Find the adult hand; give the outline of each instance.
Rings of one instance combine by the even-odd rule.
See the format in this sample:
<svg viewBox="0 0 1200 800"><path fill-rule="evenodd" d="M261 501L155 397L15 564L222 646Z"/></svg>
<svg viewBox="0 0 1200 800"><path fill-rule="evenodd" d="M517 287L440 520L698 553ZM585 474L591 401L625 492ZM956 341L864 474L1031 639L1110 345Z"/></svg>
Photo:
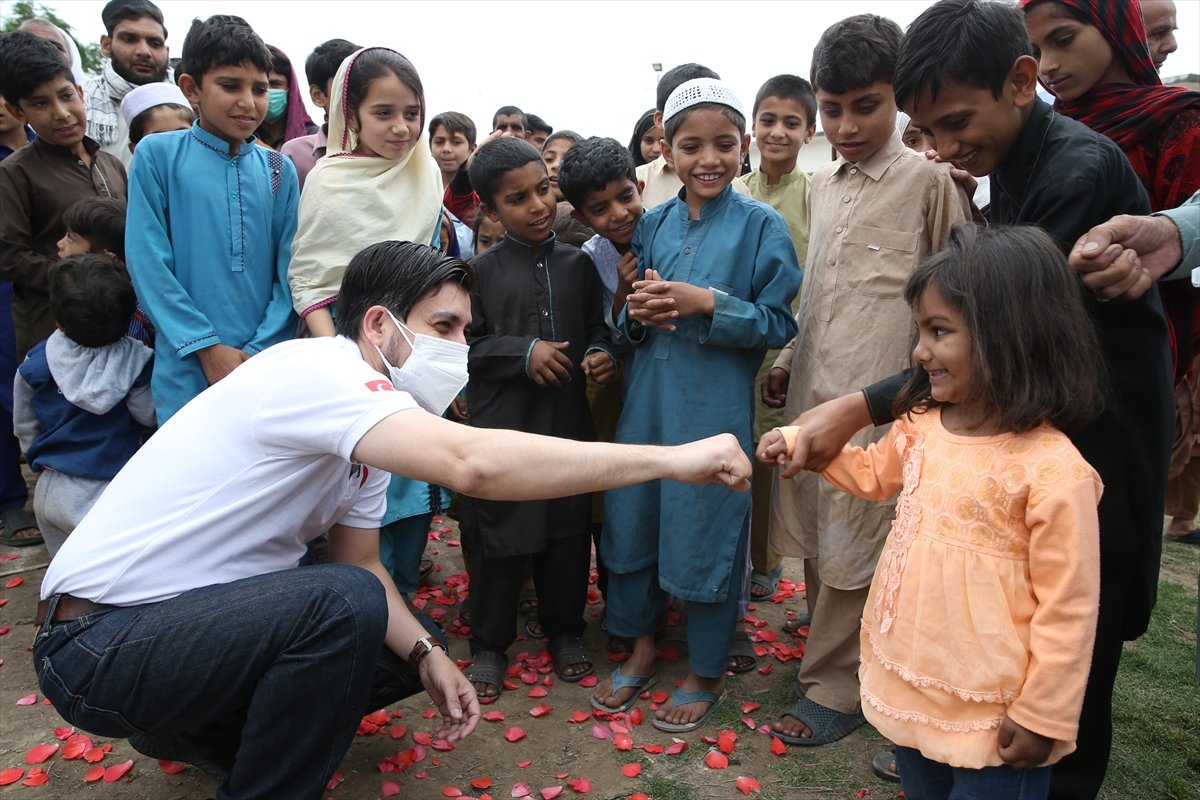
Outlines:
<svg viewBox="0 0 1200 800"><path fill-rule="evenodd" d="M436 736L451 741L463 739L475 729L480 717L479 702L474 688L454 662L437 647L420 662L418 674L423 686L443 716L436 730Z"/></svg>
<svg viewBox="0 0 1200 800"><path fill-rule="evenodd" d="M773 367L761 384L760 393L762 403L769 408L781 408L785 405L790 379L789 371L780 367Z"/></svg>
<svg viewBox="0 0 1200 800"><path fill-rule="evenodd" d="M1168 217L1119 215L1091 229L1078 240L1069 255L1068 262L1087 287L1108 299L1135 299L1145 293L1149 286L1176 267L1182 257L1182 245L1177 227Z"/></svg>
<svg viewBox="0 0 1200 800"><path fill-rule="evenodd" d="M997 750L1002 760L1007 764L1017 769L1031 769L1042 765L1050 755L1054 739L1030 731L1006 716L999 729Z"/></svg>
<svg viewBox="0 0 1200 800"><path fill-rule="evenodd" d="M751 466L736 437L731 434L725 433L672 448L673 468L672 478L680 482L693 484L718 483L740 492L748 491L750 487Z"/></svg>
<svg viewBox="0 0 1200 800"><path fill-rule="evenodd" d="M569 342L552 342L544 340L537 340L530 355L528 368L530 375L537 385L541 387L560 387L562 383L570 380L572 364L564 351L569 346Z"/></svg>
<svg viewBox="0 0 1200 800"><path fill-rule="evenodd" d="M643 280L632 283L632 291L626 298L628 318L650 328L657 328L672 331L676 329L672 321L680 315L676 307L676 300L668 294L669 284L661 279L655 270L647 269Z"/></svg>
<svg viewBox="0 0 1200 800"><path fill-rule="evenodd" d="M616 373L615 364L611 356L605 351L596 350L586 355L581 364L582 372L598 384L603 385L612 381Z"/></svg>
<svg viewBox="0 0 1200 800"><path fill-rule="evenodd" d="M250 355L238 349L226 345L216 344L195 352L210 386L224 378L243 362L248 359Z"/></svg>
<svg viewBox="0 0 1200 800"><path fill-rule="evenodd" d="M800 427L790 463L782 470L781 477L791 478L802 470L821 471L839 454L854 433L872 423L864 396L860 391L818 405L806 411L788 425Z"/></svg>

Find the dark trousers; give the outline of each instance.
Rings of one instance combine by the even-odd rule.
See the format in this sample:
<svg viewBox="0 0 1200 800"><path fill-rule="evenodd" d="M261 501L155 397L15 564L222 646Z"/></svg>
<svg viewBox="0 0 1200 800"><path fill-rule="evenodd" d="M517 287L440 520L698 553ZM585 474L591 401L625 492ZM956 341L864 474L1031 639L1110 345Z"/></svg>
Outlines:
<svg viewBox="0 0 1200 800"><path fill-rule="evenodd" d="M418 675L383 643L388 614L383 587L374 575L358 567L332 564L293 569L197 589L159 603L100 611L72 620L42 625L32 652L41 690L68 722L101 737L128 737L135 734L186 734L191 740L207 742L212 762L230 771L217 790L218 800L317 800L349 748L362 716L423 690ZM51 599L48 619L53 618L58 597ZM286 746L281 746L280 734L290 732ZM433 632L441 633L432 622L421 620Z"/></svg>
<svg viewBox="0 0 1200 800"><path fill-rule="evenodd" d="M586 627L583 617L587 593L591 540L586 531L577 536L548 539L545 550L537 554L485 559L482 546L473 547L471 554L471 652L476 653L482 650L504 652L515 640L519 597L526 573L525 565L532 561L532 576L538 599L538 617L543 631L550 640L562 636L582 635Z"/></svg>
<svg viewBox="0 0 1200 800"><path fill-rule="evenodd" d="M13 384L18 363L15 347L15 335L12 317L12 284L6 281L0 281L0 511L25 507L28 497L27 487L20 465L20 445L13 432Z"/></svg>

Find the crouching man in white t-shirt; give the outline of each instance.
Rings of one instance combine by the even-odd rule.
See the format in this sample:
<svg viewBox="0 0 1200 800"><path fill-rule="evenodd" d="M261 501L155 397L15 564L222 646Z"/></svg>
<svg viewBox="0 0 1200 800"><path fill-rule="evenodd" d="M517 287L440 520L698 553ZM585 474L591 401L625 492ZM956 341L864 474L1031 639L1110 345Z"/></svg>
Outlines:
<svg viewBox="0 0 1200 800"><path fill-rule="evenodd" d="M734 437L727 435L672 448L587 443L454 424L439 417L466 381L465 330L470 321L470 270L465 264L422 245L385 241L361 251L347 268L338 303L337 337L285 342L253 357L184 407L129 461L56 556L43 582L34 660L42 691L67 721L94 734L125 738L146 755L196 764L219 779L218 798L318 798L346 752L362 715L424 689L443 713L437 735L452 740L469 735L480 717L476 695L437 637L410 613L379 559L378 531L390 472L441 485L484 499L528 500L577 494L659 478L724 484L744 492L751 467ZM308 542L327 530L331 565L296 568ZM514 349L514 364L523 361L527 346Z"/></svg>

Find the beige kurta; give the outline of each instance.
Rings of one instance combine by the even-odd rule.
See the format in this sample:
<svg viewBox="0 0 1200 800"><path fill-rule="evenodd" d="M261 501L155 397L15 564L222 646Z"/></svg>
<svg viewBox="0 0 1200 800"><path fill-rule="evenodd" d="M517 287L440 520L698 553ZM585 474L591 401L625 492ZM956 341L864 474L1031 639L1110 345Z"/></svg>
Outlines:
<svg viewBox="0 0 1200 800"><path fill-rule="evenodd" d="M775 364L791 372L784 418L790 420L816 405L854 391L903 369L909 362L912 315L902 296L907 278L918 264L943 246L953 222L970 219L970 203L964 191L950 177L948 164L937 164L905 148L897 135L872 156L856 164L840 158L814 173L810 195L810 239L796 339L782 351ZM837 491L815 474L806 472L790 480L777 480L771 520L770 547L784 555L818 559L822 582L843 590L859 589L869 584L894 511L894 504L863 501ZM887 434L888 425L859 431L850 444L864 447Z"/></svg>

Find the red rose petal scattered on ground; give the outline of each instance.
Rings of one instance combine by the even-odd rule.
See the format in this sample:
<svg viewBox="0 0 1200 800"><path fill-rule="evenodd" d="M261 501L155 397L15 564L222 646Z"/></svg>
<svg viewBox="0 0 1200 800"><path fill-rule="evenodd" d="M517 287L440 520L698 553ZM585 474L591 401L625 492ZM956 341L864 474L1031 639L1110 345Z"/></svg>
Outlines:
<svg viewBox="0 0 1200 800"><path fill-rule="evenodd" d="M742 703L741 708L741 712L744 714L748 714L752 713L760 708L762 704L747 701Z"/></svg>
<svg viewBox="0 0 1200 800"><path fill-rule="evenodd" d="M432 749L440 751L451 751L455 749L455 745L446 739L437 739L431 745Z"/></svg>
<svg viewBox="0 0 1200 800"><path fill-rule="evenodd" d="M4 625L6 626L0 626L0 636L6 635L11 631L10 626Z"/></svg>
<svg viewBox="0 0 1200 800"><path fill-rule="evenodd" d="M656 656L657 660L673 661L678 657L676 645L667 645L657 651Z"/></svg>
<svg viewBox="0 0 1200 800"><path fill-rule="evenodd" d="M325 787L328 791L332 791L344 781L344 775L340 772L335 772Z"/></svg>
<svg viewBox="0 0 1200 800"><path fill-rule="evenodd" d="M542 799L543 800L552 800L560 795L563 790L563 786L557 786L545 787L541 789L539 793Z"/></svg>
<svg viewBox="0 0 1200 800"><path fill-rule="evenodd" d="M519 782L512 787L511 793L511 797L516 798L526 797L530 795L532 791L530 786L527 783Z"/></svg>
<svg viewBox="0 0 1200 800"><path fill-rule="evenodd" d="M719 733L717 743L718 749L725 754L729 754L734 751L737 738L736 734L730 730L724 730Z"/></svg>
<svg viewBox="0 0 1200 800"><path fill-rule="evenodd" d="M777 756L783 756L787 751L787 746L777 736L773 736L770 747L770 751Z"/></svg>
<svg viewBox="0 0 1200 800"><path fill-rule="evenodd" d="M634 778L639 776L642 772L642 765L638 763L632 762L624 765L621 770L623 775L628 778Z"/></svg>
<svg viewBox="0 0 1200 800"><path fill-rule="evenodd" d="M32 693L17 700L15 705L24 706L34 705L37 701L37 697L36 693Z"/></svg>
<svg viewBox="0 0 1200 800"><path fill-rule="evenodd" d="M520 674L520 680L527 685L532 685L536 683L538 679L536 673L532 671L525 671Z"/></svg>
<svg viewBox="0 0 1200 800"><path fill-rule="evenodd" d="M64 740L75 734L75 729L72 727L56 727L54 730L54 734L57 739Z"/></svg>
<svg viewBox="0 0 1200 800"><path fill-rule="evenodd" d="M489 777L483 777L479 778L471 779L471 786L476 789L481 790L489 788L493 784L493 779Z"/></svg>
<svg viewBox="0 0 1200 800"><path fill-rule="evenodd" d="M527 696L534 699L546 697L549 694L545 687L541 686L536 686L528 692Z"/></svg>
<svg viewBox="0 0 1200 800"><path fill-rule="evenodd" d="M589 779L581 777L567 782L567 786L575 792L581 794L589 792L593 784Z"/></svg>
<svg viewBox="0 0 1200 800"><path fill-rule="evenodd" d="M757 724L753 718L749 717L743 717L741 721L748 729L754 730Z"/></svg>
<svg viewBox="0 0 1200 800"><path fill-rule="evenodd" d="M609 721L608 727L612 732L617 734L630 732L630 728L623 724L617 717Z"/></svg>
<svg viewBox="0 0 1200 800"><path fill-rule="evenodd" d="M610 730L607 727L597 724L591 728L591 735L595 738L603 740L607 739L612 735Z"/></svg>
<svg viewBox="0 0 1200 800"><path fill-rule="evenodd" d="M92 768L84 775L83 780L88 783L92 783L100 780L104 777L105 769L99 766L96 766Z"/></svg>
<svg viewBox="0 0 1200 800"><path fill-rule="evenodd" d="M448 786L442 789L441 793L443 797L454 798L461 797L463 793L458 787ZM397 791L400 789L397 785Z"/></svg>
<svg viewBox="0 0 1200 800"><path fill-rule="evenodd" d="M571 715L568 721L573 724L579 724L588 721L591 717L590 713L580 710L576 710Z"/></svg>
<svg viewBox="0 0 1200 800"><path fill-rule="evenodd" d="M506 716L503 712L497 711L490 711L483 715L483 720L490 722L498 722L506 720Z"/></svg>
<svg viewBox="0 0 1200 800"><path fill-rule="evenodd" d="M178 774L183 772L187 769L187 765L167 760L158 760L158 765L161 771L167 774Z"/></svg>
<svg viewBox="0 0 1200 800"><path fill-rule="evenodd" d="M530 709L530 716L537 718L543 717L552 711L552 707L545 704L539 704Z"/></svg>
<svg viewBox="0 0 1200 800"><path fill-rule="evenodd" d="M648 796L640 792L638 792L631 795L627 800L651 800Z"/></svg>
<svg viewBox="0 0 1200 800"><path fill-rule="evenodd" d="M405 726L390 726L389 732L392 739L401 739L408 733L408 726L404 725Z"/></svg>
<svg viewBox="0 0 1200 800"><path fill-rule="evenodd" d="M593 674L594 675L589 675L583 678L578 682L581 687L587 688L591 688L596 686L599 680L597 676Z"/></svg>
<svg viewBox="0 0 1200 800"><path fill-rule="evenodd" d="M20 768L12 768L8 769L0 770L0 786L12 784L20 780L24 775L24 770Z"/></svg>
<svg viewBox="0 0 1200 800"><path fill-rule="evenodd" d="M865 789L859 789L855 794L856 800L863 800L869 794L869 790Z"/></svg>
<svg viewBox="0 0 1200 800"><path fill-rule="evenodd" d="M7 598L0 598L0 607L2 607L6 605L8 601L7 602Z"/></svg>
<svg viewBox="0 0 1200 800"><path fill-rule="evenodd" d="M622 733L620 734L615 734L613 738L613 744L615 748L621 751L628 751L632 749L633 745L631 737L627 734Z"/></svg>
<svg viewBox="0 0 1200 800"><path fill-rule="evenodd" d="M67 738L63 748L62 755L65 760L72 760L82 757L88 750L92 749L92 743L88 736L81 734L74 734Z"/></svg>
<svg viewBox="0 0 1200 800"><path fill-rule="evenodd" d="M520 768L527 768L531 765L532 761L516 761L516 766Z"/></svg>
<svg viewBox="0 0 1200 800"><path fill-rule="evenodd" d="M125 762L110 766L104 770L103 780L106 782L117 782L129 772L133 765L132 759Z"/></svg>
<svg viewBox="0 0 1200 800"><path fill-rule="evenodd" d="M95 763L101 760L105 757L106 751L100 747L90 747L83 755L84 760L89 763Z"/></svg>
<svg viewBox="0 0 1200 800"><path fill-rule="evenodd" d="M433 735L429 732L421 731L413 734L412 738L415 743L425 746L431 745L433 741Z"/></svg>
<svg viewBox="0 0 1200 800"><path fill-rule="evenodd" d="M771 674L774 664L766 664L766 665L757 669L758 673L765 676Z"/></svg>
<svg viewBox="0 0 1200 800"><path fill-rule="evenodd" d="M431 719L437 716L437 710L432 708L425 710L422 714L423 719Z"/></svg>
<svg viewBox="0 0 1200 800"><path fill-rule="evenodd" d="M735 782L735 788L744 795L747 796L753 791L761 791L761 784L755 779L751 777L746 777L742 776L737 778Z"/></svg>
<svg viewBox="0 0 1200 800"><path fill-rule="evenodd" d="M46 783L49 779L49 774L40 768L35 768L30 770L28 776L22 781L22 785L29 786L38 786Z"/></svg>
<svg viewBox="0 0 1200 800"><path fill-rule="evenodd" d="M400 793L401 789L400 785L392 781L382 781L380 788L380 792L383 797L392 797L397 795Z"/></svg>
<svg viewBox="0 0 1200 800"><path fill-rule="evenodd" d="M15 577L12 578L4 584L4 588L14 588L19 586L24 583L24 577Z"/></svg>
<svg viewBox="0 0 1200 800"><path fill-rule="evenodd" d="M640 707L635 707L628 715L629 721L634 725L639 725L643 724L644 714Z"/></svg>
<svg viewBox="0 0 1200 800"><path fill-rule="evenodd" d="M662 745L652 744L646 744L641 747L642 750L648 754L656 755L663 753L665 749Z"/></svg>
<svg viewBox="0 0 1200 800"><path fill-rule="evenodd" d="M522 728L516 726L512 726L505 731L504 738L510 742L516 742L525 738L526 734Z"/></svg>
<svg viewBox="0 0 1200 800"><path fill-rule="evenodd" d="M45 762L59 750L60 745L54 743L35 746L28 751L25 757L26 764L39 764Z"/></svg>
<svg viewBox="0 0 1200 800"><path fill-rule="evenodd" d="M688 745L686 741L674 741L671 745L667 746L665 753L668 755L677 755L681 753L686 749Z"/></svg>
<svg viewBox="0 0 1200 800"><path fill-rule="evenodd" d="M659 691L650 695L650 700L658 705L666 702L669 696L667 692L663 691Z"/></svg>
<svg viewBox="0 0 1200 800"><path fill-rule="evenodd" d="M705 762L707 766L713 769L723 769L727 767L729 762L727 756L715 750L710 750L705 757Z"/></svg>

